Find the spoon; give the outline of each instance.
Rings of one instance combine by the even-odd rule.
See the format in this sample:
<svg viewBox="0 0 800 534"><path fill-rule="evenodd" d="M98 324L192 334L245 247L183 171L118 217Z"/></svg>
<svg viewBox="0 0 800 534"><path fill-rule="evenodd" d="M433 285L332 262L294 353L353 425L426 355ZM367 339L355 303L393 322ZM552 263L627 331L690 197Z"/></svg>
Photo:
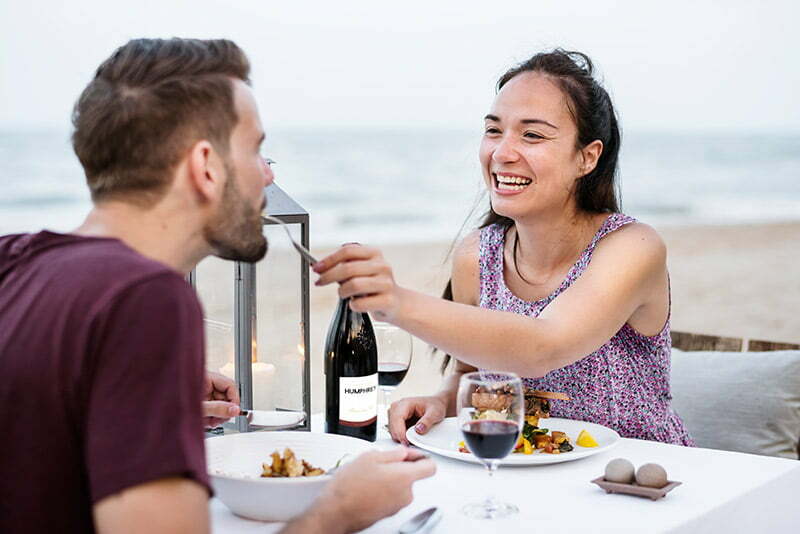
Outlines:
<svg viewBox="0 0 800 534"><path fill-rule="evenodd" d="M277 218L261 214L262 218L278 224L282 226L294 247L302 257L308 261L312 265L318 262L311 253L294 239L286 223Z"/></svg>
<svg viewBox="0 0 800 534"><path fill-rule="evenodd" d="M437 507L432 507L420 513L419 513L401 525L398 534L409 534L427 532L431 529L441 520L442 514Z"/></svg>

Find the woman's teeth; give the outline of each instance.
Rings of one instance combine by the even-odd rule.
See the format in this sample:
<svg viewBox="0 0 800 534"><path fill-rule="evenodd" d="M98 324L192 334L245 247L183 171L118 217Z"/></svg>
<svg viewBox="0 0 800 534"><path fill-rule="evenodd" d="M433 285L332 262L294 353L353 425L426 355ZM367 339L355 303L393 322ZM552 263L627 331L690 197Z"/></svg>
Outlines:
<svg viewBox="0 0 800 534"><path fill-rule="evenodd" d="M497 187L500 190L519 191L531 184L532 180L523 177L507 176L495 175Z"/></svg>

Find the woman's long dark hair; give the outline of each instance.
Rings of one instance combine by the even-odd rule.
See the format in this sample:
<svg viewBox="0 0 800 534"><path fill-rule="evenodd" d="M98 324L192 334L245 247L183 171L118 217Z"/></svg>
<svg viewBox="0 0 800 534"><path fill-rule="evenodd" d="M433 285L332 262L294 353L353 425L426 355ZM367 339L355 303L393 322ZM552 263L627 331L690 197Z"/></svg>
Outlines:
<svg viewBox="0 0 800 534"><path fill-rule="evenodd" d="M594 78L594 68L589 56L580 52L557 49L549 52L539 53L505 72L497 82L497 91L517 75L527 72L541 73L553 79L566 96L568 108L577 128L576 149L579 150L595 140L600 140L604 146L595 167L591 172L579 178L576 189L576 201L578 210L589 213L614 213L619 211L618 189L617 184L618 158L621 136L615 109L607 92ZM495 212L491 205L479 226L480 229L498 223L505 233L514 225L514 221ZM441 298L453 301L452 284L449 280ZM518 241L515 233L513 249L514 267L520 275L517 263ZM452 358L446 353L441 368L443 373Z"/></svg>

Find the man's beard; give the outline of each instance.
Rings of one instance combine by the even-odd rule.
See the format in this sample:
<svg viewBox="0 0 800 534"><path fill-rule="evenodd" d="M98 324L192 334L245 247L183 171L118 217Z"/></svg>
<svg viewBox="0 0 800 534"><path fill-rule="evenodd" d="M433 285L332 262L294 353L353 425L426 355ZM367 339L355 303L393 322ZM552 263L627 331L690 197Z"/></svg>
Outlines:
<svg viewBox="0 0 800 534"><path fill-rule="evenodd" d="M267 240L263 234L261 217L260 212L254 208L244 199L235 183L235 176L232 169L226 164L227 179L218 213L208 222L203 231L206 240L211 246L216 257L229 260L254 263L262 259L266 254L268 247Z"/></svg>

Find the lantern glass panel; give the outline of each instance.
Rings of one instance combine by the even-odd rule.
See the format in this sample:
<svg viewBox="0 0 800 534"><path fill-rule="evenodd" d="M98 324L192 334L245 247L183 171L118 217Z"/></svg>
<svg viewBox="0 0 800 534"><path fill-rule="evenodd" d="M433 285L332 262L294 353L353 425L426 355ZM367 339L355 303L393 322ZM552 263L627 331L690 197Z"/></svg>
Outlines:
<svg viewBox="0 0 800 534"><path fill-rule="evenodd" d="M302 301L301 259L290 243L283 228L278 225L264 225L264 231L269 243L269 251L265 260L257 265L257 346L253 377L253 406L257 409L303 410L303 377L304 347ZM288 224L292 235L299 243L301 239L301 224Z"/></svg>
<svg viewBox="0 0 800 534"><path fill-rule="evenodd" d="M210 256L201 261L195 269L196 291L203 308L206 348L206 366L207 370L221 373L233 379L234 375L234 308L233 263L229 261Z"/></svg>

